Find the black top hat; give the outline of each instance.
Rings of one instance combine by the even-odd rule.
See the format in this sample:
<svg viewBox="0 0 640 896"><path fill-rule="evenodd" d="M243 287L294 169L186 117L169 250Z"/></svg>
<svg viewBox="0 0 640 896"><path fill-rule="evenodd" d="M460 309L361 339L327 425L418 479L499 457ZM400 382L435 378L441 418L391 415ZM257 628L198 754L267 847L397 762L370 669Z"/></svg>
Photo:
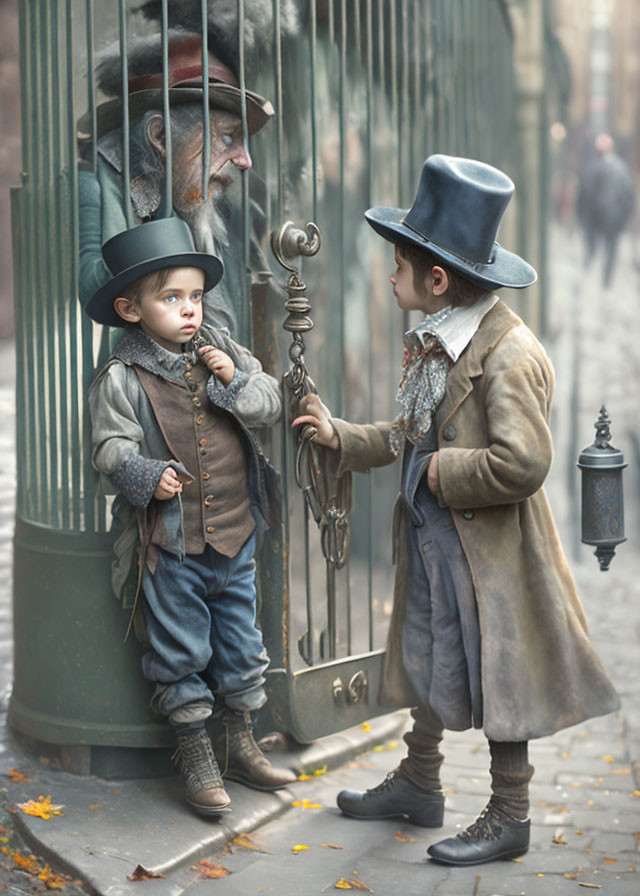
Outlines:
<svg viewBox="0 0 640 896"><path fill-rule="evenodd" d="M410 210L388 207L374 207L365 212L366 221L384 238L394 243L408 243L428 250L470 280L489 289L506 286L520 289L530 285L538 279L534 268L519 256L502 248L496 241L499 225L515 188L510 178L501 171L483 162L437 154L425 160L415 202Z"/></svg>
<svg viewBox="0 0 640 896"><path fill-rule="evenodd" d="M85 310L94 321L111 326L124 326L125 322L114 309L114 301L129 286L143 276L165 268L174 267L194 267L202 269L205 274L204 291L208 291L218 283L223 274L223 264L219 258L211 254L196 251L190 229L184 221L177 217L169 217L146 222L114 236L103 245L102 250L105 261L113 275L112 279L99 288L89 301Z"/></svg>

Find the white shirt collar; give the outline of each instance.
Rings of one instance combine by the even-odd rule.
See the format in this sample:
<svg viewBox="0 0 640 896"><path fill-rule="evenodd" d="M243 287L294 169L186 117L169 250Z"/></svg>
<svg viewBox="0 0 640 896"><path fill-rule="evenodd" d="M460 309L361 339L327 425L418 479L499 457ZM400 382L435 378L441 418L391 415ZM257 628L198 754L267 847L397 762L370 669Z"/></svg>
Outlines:
<svg viewBox="0 0 640 896"><path fill-rule="evenodd" d="M423 345L425 335L434 335L455 364L475 334L484 317L498 301L499 296L492 294L470 306L464 307L455 307L449 306L431 315L426 315L422 322L405 334L405 342L409 345L417 338Z"/></svg>

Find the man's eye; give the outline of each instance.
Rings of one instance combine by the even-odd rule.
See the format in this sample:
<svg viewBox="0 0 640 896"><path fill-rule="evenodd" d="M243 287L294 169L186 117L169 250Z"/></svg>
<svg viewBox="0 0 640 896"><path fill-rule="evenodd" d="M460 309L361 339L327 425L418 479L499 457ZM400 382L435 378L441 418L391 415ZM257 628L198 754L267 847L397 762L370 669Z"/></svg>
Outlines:
<svg viewBox="0 0 640 896"><path fill-rule="evenodd" d="M227 147L231 147L233 145L234 139L232 134L221 134L221 138L223 142Z"/></svg>

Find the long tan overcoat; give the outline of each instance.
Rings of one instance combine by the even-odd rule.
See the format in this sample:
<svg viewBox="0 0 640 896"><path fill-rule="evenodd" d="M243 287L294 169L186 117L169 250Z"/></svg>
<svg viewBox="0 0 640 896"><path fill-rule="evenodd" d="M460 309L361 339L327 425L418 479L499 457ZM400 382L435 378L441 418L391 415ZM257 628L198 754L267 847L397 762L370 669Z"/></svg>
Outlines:
<svg viewBox="0 0 640 896"><path fill-rule="evenodd" d="M436 415L439 448L440 504L449 507L472 573L480 622L484 733L494 741L524 741L618 709L619 699L588 638L586 620L542 486L553 456L547 416L554 383L553 368L544 350L528 328L501 300L488 312L465 351L448 374L446 393ZM408 518L400 497L394 509L393 535L396 572L393 607L380 700L384 705L411 706L418 702L402 664L402 635L408 579ZM333 420L341 444L339 469L364 472L395 460L389 448L389 423L362 425Z"/></svg>

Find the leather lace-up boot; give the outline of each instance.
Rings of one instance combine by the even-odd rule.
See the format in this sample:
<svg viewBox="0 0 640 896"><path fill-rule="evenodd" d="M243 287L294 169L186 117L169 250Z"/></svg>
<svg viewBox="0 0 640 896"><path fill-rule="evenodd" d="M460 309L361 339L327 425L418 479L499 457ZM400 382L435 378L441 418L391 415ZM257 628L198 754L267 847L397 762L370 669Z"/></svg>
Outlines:
<svg viewBox="0 0 640 896"><path fill-rule="evenodd" d="M342 812L350 817L366 820L402 817L406 818L414 824L425 827L439 827L443 824L444 804L444 794L440 791L429 791L419 787L402 774L399 769L395 769L377 786L363 792L345 790L338 794L337 803Z"/></svg>
<svg viewBox="0 0 640 896"><path fill-rule="evenodd" d="M288 769L274 768L258 746L253 735L250 712L241 713L226 709L221 719L225 728L226 760L223 776L227 779L240 782L256 790L269 791L280 789L294 783L297 779L296 775Z"/></svg>
<svg viewBox="0 0 640 896"><path fill-rule="evenodd" d="M512 859L528 851L530 835L530 819L518 820L512 817L491 800L477 819L465 831L430 846L427 851L431 858L440 863L458 866L479 864L498 859Z"/></svg>
<svg viewBox="0 0 640 896"><path fill-rule="evenodd" d="M202 723L176 728L177 748L172 757L184 781L186 801L199 815L214 816L228 811L230 799L224 788L219 769L214 754L210 739Z"/></svg>

